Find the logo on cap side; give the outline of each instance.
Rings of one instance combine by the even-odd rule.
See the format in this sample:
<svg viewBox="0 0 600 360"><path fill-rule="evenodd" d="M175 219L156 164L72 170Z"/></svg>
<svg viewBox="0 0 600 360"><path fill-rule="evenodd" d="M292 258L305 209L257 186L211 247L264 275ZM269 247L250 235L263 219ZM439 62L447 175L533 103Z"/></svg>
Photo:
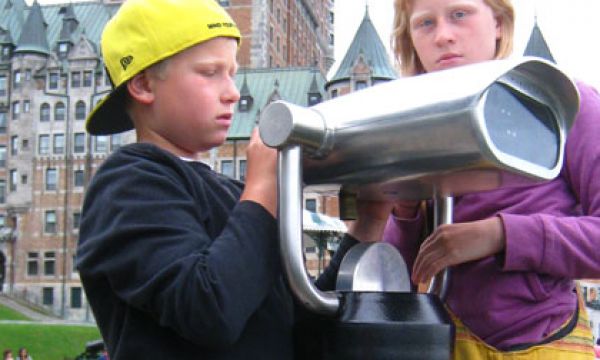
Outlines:
<svg viewBox="0 0 600 360"><path fill-rule="evenodd" d="M133 61L133 56L129 55L120 59L120 63L123 68L123 70L127 70L126 69Z"/></svg>

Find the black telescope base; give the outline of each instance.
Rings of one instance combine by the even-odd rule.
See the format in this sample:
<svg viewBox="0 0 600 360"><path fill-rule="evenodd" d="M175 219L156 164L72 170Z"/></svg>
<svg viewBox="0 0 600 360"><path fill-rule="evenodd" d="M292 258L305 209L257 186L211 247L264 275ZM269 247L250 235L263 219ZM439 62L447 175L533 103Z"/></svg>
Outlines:
<svg viewBox="0 0 600 360"><path fill-rule="evenodd" d="M410 359L447 360L451 358L454 335L454 327L447 312L438 297L431 294L364 292L348 292L342 294L340 314L337 318L324 317L315 315L299 323L296 329L296 359L337 359Z"/></svg>

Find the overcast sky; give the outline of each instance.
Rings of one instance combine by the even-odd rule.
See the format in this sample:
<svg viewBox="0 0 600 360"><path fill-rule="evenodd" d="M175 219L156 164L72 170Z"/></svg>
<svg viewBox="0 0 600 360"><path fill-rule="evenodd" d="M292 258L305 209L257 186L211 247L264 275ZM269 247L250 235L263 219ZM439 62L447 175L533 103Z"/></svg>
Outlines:
<svg viewBox="0 0 600 360"><path fill-rule="evenodd" d="M513 0L517 16L515 52L523 52L537 13L538 23L555 59L560 67L571 76L585 81L600 89L600 21L598 17L600 13L600 0ZM335 54L336 62L330 73L331 76L342 59L364 15L366 5L368 2L369 14L384 44L388 47L393 14L393 0L335 0L335 21L334 25L335 39Z"/></svg>

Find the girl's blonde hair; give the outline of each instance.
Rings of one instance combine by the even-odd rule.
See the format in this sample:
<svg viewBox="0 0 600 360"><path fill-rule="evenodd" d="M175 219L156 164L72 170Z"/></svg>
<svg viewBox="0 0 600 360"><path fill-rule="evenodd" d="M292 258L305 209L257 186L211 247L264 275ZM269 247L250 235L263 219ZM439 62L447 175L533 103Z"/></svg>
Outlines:
<svg viewBox="0 0 600 360"><path fill-rule="evenodd" d="M416 52L411 39L409 22L413 0L394 0L394 13L393 30L391 38L391 44L396 64L400 69L402 75L409 76L420 74L426 72ZM510 0L483 0L492 10L495 16L501 20L502 28L502 33L496 47L496 59L500 59L508 57L512 52L514 33L514 10Z"/></svg>

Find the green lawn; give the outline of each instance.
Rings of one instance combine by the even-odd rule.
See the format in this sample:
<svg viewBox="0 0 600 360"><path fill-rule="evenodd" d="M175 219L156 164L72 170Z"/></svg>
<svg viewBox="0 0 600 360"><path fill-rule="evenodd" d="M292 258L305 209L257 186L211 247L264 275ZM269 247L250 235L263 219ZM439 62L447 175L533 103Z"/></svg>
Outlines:
<svg viewBox="0 0 600 360"><path fill-rule="evenodd" d="M30 320L28 317L10 308L0 305L0 320Z"/></svg>
<svg viewBox="0 0 600 360"><path fill-rule="evenodd" d="M20 324L0 323L0 352L8 348L12 349L15 356L18 348L25 346L34 360L56 360L73 359L85 350L85 344L90 341L100 339L99 331L95 326L55 325L30 323L24 324ZM24 316L0 305L0 320L27 320Z"/></svg>

